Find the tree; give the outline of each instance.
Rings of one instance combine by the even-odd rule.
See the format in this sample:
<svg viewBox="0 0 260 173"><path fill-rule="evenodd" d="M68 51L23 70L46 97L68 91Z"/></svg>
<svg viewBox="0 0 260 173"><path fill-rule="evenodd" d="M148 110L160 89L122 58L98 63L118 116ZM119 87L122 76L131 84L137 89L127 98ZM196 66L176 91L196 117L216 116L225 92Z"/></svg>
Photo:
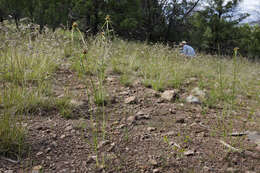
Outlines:
<svg viewBox="0 0 260 173"><path fill-rule="evenodd" d="M234 13L240 1L238 0L227 0L229 1L221 0L208 0L208 4L204 8L204 10L198 12L193 16L192 21L195 33L191 33L196 36L190 35L193 40L194 44L198 46L202 49L211 52L219 52L221 51L226 53L230 50L232 50L232 46L234 46L235 40L239 38L234 38L234 30L237 25L240 22L248 16L248 14L238 13Z"/></svg>
<svg viewBox="0 0 260 173"><path fill-rule="evenodd" d="M7 14L5 15L11 15L12 17L15 21L17 29L19 29L19 22L20 18L24 15L23 14L25 7L25 1L23 0L0 0L0 11L3 11Z"/></svg>

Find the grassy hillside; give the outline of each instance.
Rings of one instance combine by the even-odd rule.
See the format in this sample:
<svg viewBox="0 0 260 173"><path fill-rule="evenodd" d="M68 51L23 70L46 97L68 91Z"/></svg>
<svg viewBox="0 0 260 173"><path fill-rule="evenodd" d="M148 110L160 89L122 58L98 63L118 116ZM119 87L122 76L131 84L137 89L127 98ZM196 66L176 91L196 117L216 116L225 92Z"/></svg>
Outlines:
<svg viewBox="0 0 260 173"><path fill-rule="evenodd" d="M19 32L11 25L6 23L5 26L0 26L0 64L0 85L1 89L0 98L0 153L1 157L0 172L6 170L22 170L41 169L45 171L59 171L66 167L67 171L86 172L94 172L101 169L107 172L130 172L155 171L164 172L174 170L178 172L196 172L206 169L205 171L222 172L232 168L241 171L250 170L254 171L259 170L259 146L248 140L248 135L243 134L239 136L229 135L235 132L260 131L260 64L239 56L239 51L234 50L234 57L226 57L198 54L195 58L191 59L181 56L177 50L162 44L150 44L126 41L116 38L110 39L111 33L105 31L96 36L85 39L75 26L72 31L59 30L52 32L47 29L41 35L38 30L24 26ZM171 90L174 96L168 100L163 97L163 92ZM194 103L187 103L187 96L192 96L199 100ZM65 153L71 153L70 157ZM236 161L231 160L236 157Z"/></svg>

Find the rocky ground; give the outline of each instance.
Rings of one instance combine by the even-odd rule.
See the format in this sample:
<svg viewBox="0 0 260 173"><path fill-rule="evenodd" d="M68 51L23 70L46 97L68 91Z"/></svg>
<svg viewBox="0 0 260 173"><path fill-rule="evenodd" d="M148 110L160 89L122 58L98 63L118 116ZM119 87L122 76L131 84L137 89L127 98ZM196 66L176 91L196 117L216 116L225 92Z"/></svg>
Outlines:
<svg viewBox="0 0 260 173"><path fill-rule="evenodd" d="M125 172L129 173L140 172L164 173L181 172L238 172L255 173L260 172L260 142L259 126L260 110L256 111L253 117L248 115L250 110L244 109L234 112L227 117L220 117L221 105L205 110L198 100L206 93L196 88L196 78L190 79L194 86L193 93L189 93L185 88L177 90L168 90L164 93L155 91L149 88L145 88L137 79L132 86L126 87L119 83L119 76L112 74L107 76L105 85L109 94L108 101L104 107L91 106L87 97L85 85L78 80L76 74L63 67L57 73L54 86L57 97L63 97L65 86L75 96L71 102L76 108L72 112L75 118L65 119L55 110L44 112L31 116L24 120L24 124L28 129L27 143L29 147L28 152L23 158L19 159L0 157L0 172L8 173L17 172L21 173L26 172L74 173L81 172Z"/></svg>

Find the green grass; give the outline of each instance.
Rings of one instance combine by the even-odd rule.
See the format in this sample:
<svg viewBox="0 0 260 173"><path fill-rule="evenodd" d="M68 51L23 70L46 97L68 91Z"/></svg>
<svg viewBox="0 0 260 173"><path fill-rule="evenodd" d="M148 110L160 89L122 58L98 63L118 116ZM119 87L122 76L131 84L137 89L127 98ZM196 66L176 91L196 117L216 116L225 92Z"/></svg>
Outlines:
<svg viewBox="0 0 260 173"><path fill-rule="evenodd" d="M0 41L5 43L0 50L0 120L0 153L4 155L12 155L19 156L24 152L23 150L27 147L25 143L26 129L21 126L21 121L26 119L25 115L34 115L52 110L57 110L62 112L62 108L57 105L65 105L54 97L52 93L51 81L53 80L53 75L60 63L64 53L64 47L63 42L65 41L63 35L46 31L46 33L41 35L36 31L30 31L30 29L24 28L18 33L11 25L7 23L5 25L9 28L7 32L0 31Z"/></svg>

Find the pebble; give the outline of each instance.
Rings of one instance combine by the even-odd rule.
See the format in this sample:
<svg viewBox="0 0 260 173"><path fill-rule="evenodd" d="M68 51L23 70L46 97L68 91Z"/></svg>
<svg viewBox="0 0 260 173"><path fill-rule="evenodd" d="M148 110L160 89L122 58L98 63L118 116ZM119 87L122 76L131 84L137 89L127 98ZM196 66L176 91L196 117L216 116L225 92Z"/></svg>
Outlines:
<svg viewBox="0 0 260 173"><path fill-rule="evenodd" d="M186 156L190 156L194 155L194 151L192 150L187 150L189 151L185 151L184 154Z"/></svg>
<svg viewBox="0 0 260 173"><path fill-rule="evenodd" d="M133 96L126 98L125 101L126 104L131 104L136 103L136 97L134 96Z"/></svg>
<svg viewBox="0 0 260 173"><path fill-rule="evenodd" d="M178 123L182 123L180 124L185 123L185 119L181 117L178 118L177 117L175 122Z"/></svg>
<svg viewBox="0 0 260 173"><path fill-rule="evenodd" d="M40 165L36 166L34 166L32 172L33 173L40 173L42 170L42 166Z"/></svg>
<svg viewBox="0 0 260 173"><path fill-rule="evenodd" d="M186 102L191 103L200 104L200 102L199 98L192 95L190 95L186 98Z"/></svg>
<svg viewBox="0 0 260 173"><path fill-rule="evenodd" d="M157 129L153 127L149 127L146 129L150 132L155 131Z"/></svg>
<svg viewBox="0 0 260 173"><path fill-rule="evenodd" d="M158 165L158 162L156 160L152 159L150 159L149 162L151 165L156 166Z"/></svg>
<svg viewBox="0 0 260 173"><path fill-rule="evenodd" d="M47 153L51 151L51 148L49 147L44 151Z"/></svg>
<svg viewBox="0 0 260 173"><path fill-rule="evenodd" d="M101 141L98 145L98 148L100 148L110 143L109 142L108 140L103 140L105 141Z"/></svg>
<svg viewBox="0 0 260 173"><path fill-rule="evenodd" d="M37 156L41 156L43 153L44 152L39 152L35 155Z"/></svg>
<svg viewBox="0 0 260 173"><path fill-rule="evenodd" d="M158 169L153 169L153 173L159 173L160 171L160 169L156 168Z"/></svg>
<svg viewBox="0 0 260 173"><path fill-rule="evenodd" d="M63 134L63 136L62 134L60 138L63 139L67 136Z"/></svg>
<svg viewBox="0 0 260 173"><path fill-rule="evenodd" d="M238 172L238 169L237 169L231 167L227 168L226 172L227 171L229 173L234 173Z"/></svg>
<svg viewBox="0 0 260 173"><path fill-rule="evenodd" d="M91 163L96 161L97 160L97 156L95 155L91 156L89 156L87 162L87 163ZM83 163L83 165L84 165L84 164ZM86 165L86 164L85 163L85 165Z"/></svg>
<svg viewBox="0 0 260 173"><path fill-rule="evenodd" d="M53 141L51 144L51 146L56 147L58 146L57 142Z"/></svg>
<svg viewBox="0 0 260 173"><path fill-rule="evenodd" d="M71 126L67 126L65 129L65 131L69 131L73 129L74 128L70 125Z"/></svg>
<svg viewBox="0 0 260 173"><path fill-rule="evenodd" d="M162 136L175 136L176 134L176 132L175 131L171 131L166 133Z"/></svg>
<svg viewBox="0 0 260 173"><path fill-rule="evenodd" d="M130 116L127 118L127 122L132 123L136 120L136 116Z"/></svg>
<svg viewBox="0 0 260 173"><path fill-rule="evenodd" d="M164 91L161 96L162 98L168 101L174 101L178 96L177 91L175 90L166 90L168 91Z"/></svg>
<svg viewBox="0 0 260 173"><path fill-rule="evenodd" d="M7 170L3 173L14 173L14 171L12 170Z"/></svg>

